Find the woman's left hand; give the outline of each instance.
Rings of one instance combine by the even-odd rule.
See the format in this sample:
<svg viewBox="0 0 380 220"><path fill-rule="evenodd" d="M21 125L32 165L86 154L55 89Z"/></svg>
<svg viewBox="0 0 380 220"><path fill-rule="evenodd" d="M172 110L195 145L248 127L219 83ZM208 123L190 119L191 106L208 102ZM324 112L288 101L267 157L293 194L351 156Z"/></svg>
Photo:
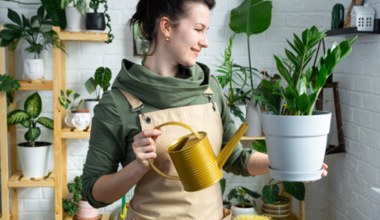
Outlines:
<svg viewBox="0 0 380 220"><path fill-rule="evenodd" d="M324 177L328 175L328 170L327 172L328 166L326 163L323 163L322 168L323 168L322 175Z"/></svg>

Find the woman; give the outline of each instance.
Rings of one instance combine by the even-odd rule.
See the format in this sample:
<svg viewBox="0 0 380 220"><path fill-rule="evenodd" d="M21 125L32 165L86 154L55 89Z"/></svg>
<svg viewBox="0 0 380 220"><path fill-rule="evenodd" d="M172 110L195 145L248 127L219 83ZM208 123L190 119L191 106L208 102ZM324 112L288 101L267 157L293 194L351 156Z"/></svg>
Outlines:
<svg viewBox="0 0 380 220"><path fill-rule="evenodd" d="M131 25L137 24L141 26L143 34L150 43L148 55L143 66L123 60L121 70L114 83L110 92L105 93L95 109L91 132L90 145L83 173L84 189L87 198L94 207L103 207L119 199L135 185L135 194L130 203L127 219L195 219L202 220L223 219L221 194L219 183L198 192L185 192L180 181L163 178L154 172L147 163L147 159L154 159L155 165L169 175L177 175L166 151L167 146L174 140L189 132L181 127L171 126L155 129L158 125L170 121L180 121L189 125L199 131L206 131L214 151L217 154L234 133L235 128L218 82L209 72L207 66L196 62L201 49L208 47L207 31L209 27L211 10L215 4L215 0L139 0L135 14L130 21ZM225 171L244 176L268 173L268 157L260 153L254 153L238 144L224 167ZM118 171L119 162L124 167Z"/></svg>

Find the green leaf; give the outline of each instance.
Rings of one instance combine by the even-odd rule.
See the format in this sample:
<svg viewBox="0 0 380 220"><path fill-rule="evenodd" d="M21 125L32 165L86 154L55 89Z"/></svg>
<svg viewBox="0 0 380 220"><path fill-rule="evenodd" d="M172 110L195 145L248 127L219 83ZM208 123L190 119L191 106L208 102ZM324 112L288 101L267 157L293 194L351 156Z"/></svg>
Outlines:
<svg viewBox="0 0 380 220"><path fill-rule="evenodd" d="M236 33L246 33L248 37L253 34L258 34L264 32L270 25L271 21L272 5L272 1L262 0L244 0L241 5L231 10L230 23L229 25L232 31Z"/></svg>
<svg viewBox="0 0 380 220"><path fill-rule="evenodd" d="M285 182L283 183L285 191L296 198L298 200L303 201L305 198L305 187L303 183L301 182Z"/></svg>
<svg viewBox="0 0 380 220"><path fill-rule="evenodd" d="M35 92L27 98L24 104L24 111L30 115L30 117L35 118L36 118L40 115L42 107L42 103L41 98L38 92Z"/></svg>
<svg viewBox="0 0 380 220"><path fill-rule="evenodd" d="M53 130L54 128L54 121L52 119L45 117L40 117L39 119L38 117L37 123L38 123L49 129Z"/></svg>
<svg viewBox="0 0 380 220"><path fill-rule="evenodd" d="M21 18L16 11L12 10L13 9L8 8L8 15L7 15L10 20L20 26L22 26L22 22Z"/></svg>
<svg viewBox="0 0 380 220"><path fill-rule="evenodd" d="M40 135L41 133L40 128L36 127L37 128L32 128L28 129L28 130L25 134L24 136L25 140L29 141L27 142L32 142L32 143L36 141Z"/></svg>
<svg viewBox="0 0 380 220"><path fill-rule="evenodd" d="M280 190L277 184L273 184L275 185L266 185L264 186L262 191L263 197L264 200L269 203L272 204L277 201L277 200L279 196Z"/></svg>
<svg viewBox="0 0 380 220"><path fill-rule="evenodd" d="M263 153L267 153L266 143L265 140L257 140L252 142L252 146L255 151Z"/></svg>
<svg viewBox="0 0 380 220"><path fill-rule="evenodd" d="M30 117L28 113L22 110L15 110L9 113L8 113L7 117L7 121L9 125L14 125L18 123L22 123L22 122L30 119Z"/></svg>
<svg viewBox="0 0 380 220"><path fill-rule="evenodd" d="M298 111L299 111L303 114L307 114L308 110L309 110L310 102L309 98L307 94L303 94L297 97L296 98L296 102L298 103L296 103Z"/></svg>
<svg viewBox="0 0 380 220"><path fill-rule="evenodd" d="M107 67L99 67L95 72L94 78L97 83L103 90L104 91L106 91L110 85L111 77L112 79L112 74L111 70Z"/></svg>
<svg viewBox="0 0 380 220"><path fill-rule="evenodd" d="M85 87L88 93L91 94L95 91L96 91L96 88L97 84L94 78L93 79L92 77L88 79L85 83Z"/></svg>

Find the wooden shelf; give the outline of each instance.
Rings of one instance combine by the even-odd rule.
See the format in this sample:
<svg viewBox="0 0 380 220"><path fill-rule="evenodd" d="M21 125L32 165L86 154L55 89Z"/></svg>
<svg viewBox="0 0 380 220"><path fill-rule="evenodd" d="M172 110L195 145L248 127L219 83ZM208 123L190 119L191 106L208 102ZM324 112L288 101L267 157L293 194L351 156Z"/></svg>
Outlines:
<svg viewBox="0 0 380 220"><path fill-rule="evenodd" d="M244 136L239 140L244 141L252 141L261 140L265 140L265 136L258 137L254 137Z"/></svg>
<svg viewBox="0 0 380 220"><path fill-rule="evenodd" d="M108 35L106 32L102 33L88 32L74 32L60 31L62 32L55 31L58 33L60 40L67 41L83 41L90 42L88 41L95 42L103 42L108 40Z"/></svg>
<svg viewBox="0 0 380 220"><path fill-rule="evenodd" d="M52 90L53 88L53 83L52 81L42 80L21 80L19 81L20 85L20 89L18 89L24 91L35 90Z"/></svg>
<svg viewBox="0 0 380 220"><path fill-rule="evenodd" d="M10 177L8 181L8 186L12 188L32 187L54 187L54 177L51 171L49 173L46 177L35 179L31 179L24 176L23 176L21 172L17 172Z"/></svg>
<svg viewBox="0 0 380 220"><path fill-rule="evenodd" d="M326 35L329 36L348 35L363 34L380 34L380 32L378 31L359 31L358 32L357 27L349 27L351 28L346 28L330 30L326 32Z"/></svg>
<svg viewBox="0 0 380 220"><path fill-rule="evenodd" d="M66 127L62 129L61 134L61 138L66 139L89 139L90 137L90 128L85 129L87 130L81 131L75 130L74 128L70 128Z"/></svg>

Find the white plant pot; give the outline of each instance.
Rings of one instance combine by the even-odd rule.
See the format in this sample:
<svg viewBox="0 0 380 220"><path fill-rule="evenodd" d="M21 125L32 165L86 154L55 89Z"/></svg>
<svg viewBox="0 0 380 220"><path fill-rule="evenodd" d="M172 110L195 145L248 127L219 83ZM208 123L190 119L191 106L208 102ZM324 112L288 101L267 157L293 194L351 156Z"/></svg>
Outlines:
<svg viewBox="0 0 380 220"><path fill-rule="evenodd" d="M241 119L233 114L231 113L230 112L231 116L231 117L233 120L236 128L239 128L242 123ZM243 117L245 117L246 110L246 106L242 104L243 105L238 105L238 107L241 111L243 113Z"/></svg>
<svg viewBox="0 0 380 220"><path fill-rule="evenodd" d="M85 16L80 13L75 7L71 6L67 6L65 9L65 12L67 25L65 30L71 32L80 32L84 30L85 30Z"/></svg>
<svg viewBox="0 0 380 220"><path fill-rule="evenodd" d="M260 106L254 102L256 101L254 100L251 101L247 103L246 114L246 122L247 122L249 126L247 132L246 131L246 136L255 137L259 137L263 135L262 131L261 120L261 113Z"/></svg>
<svg viewBox="0 0 380 220"><path fill-rule="evenodd" d="M255 207L243 208L232 205L231 208L232 218L230 219L233 219L238 216L243 215L255 215L257 214L254 208Z"/></svg>
<svg viewBox="0 0 380 220"><path fill-rule="evenodd" d="M43 79L44 77L44 64L43 59L30 59L28 58L24 60L24 64L23 79L30 80L39 79Z"/></svg>
<svg viewBox="0 0 380 220"><path fill-rule="evenodd" d="M17 145L19 159L23 175L29 178L38 178L46 176L48 173L48 157L50 148L52 145L51 143L47 142L36 142L36 146L34 147L28 146L28 143L21 143ZM37 145L39 143L42 145Z"/></svg>
<svg viewBox="0 0 380 220"><path fill-rule="evenodd" d="M91 115L91 119L93 117L94 113L93 111L95 107L99 102L99 100L95 99L85 99L84 101L85 109L90 110Z"/></svg>
<svg viewBox="0 0 380 220"><path fill-rule="evenodd" d="M263 130L266 137L267 152L269 157L270 167L270 175L273 179L288 181L311 181L321 179L322 167L325 154L328 133L330 129L331 113L325 112L316 112L311 116L292 116L274 115L266 113L261 113Z"/></svg>

